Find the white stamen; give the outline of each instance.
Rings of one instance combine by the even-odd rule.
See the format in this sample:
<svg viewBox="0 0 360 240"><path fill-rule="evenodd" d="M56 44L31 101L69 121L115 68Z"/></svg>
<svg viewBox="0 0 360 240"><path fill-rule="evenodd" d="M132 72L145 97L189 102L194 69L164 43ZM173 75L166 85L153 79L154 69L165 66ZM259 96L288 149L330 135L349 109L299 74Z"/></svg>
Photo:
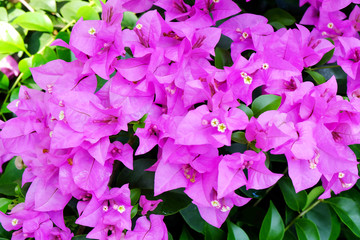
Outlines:
<svg viewBox="0 0 360 240"><path fill-rule="evenodd" d="M18 219L14 218L11 222L12 225L15 226L18 224Z"/></svg>
<svg viewBox="0 0 360 240"><path fill-rule="evenodd" d="M218 126L217 130L222 133L224 133L226 129L226 125L224 123L220 123Z"/></svg>
<svg viewBox="0 0 360 240"><path fill-rule="evenodd" d="M342 187L344 188L348 188L352 186L352 183L342 183Z"/></svg>
<svg viewBox="0 0 360 240"><path fill-rule="evenodd" d="M263 63L262 65L262 69L267 70L269 68L269 64L267 63Z"/></svg>
<svg viewBox="0 0 360 240"><path fill-rule="evenodd" d="M125 212L125 210L126 210L124 205L120 205L117 210L120 214L121 213Z"/></svg>
<svg viewBox="0 0 360 240"><path fill-rule="evenodd" d="M310 169L315 169L317 166L317 164L313 162L309 162L311 163L309 165Z"/></svg>
<svg viewBox="0 0 360 240"><path fill-rule="evenodd" d="M247 73L243 72L240 73L240 74L243 78L247 76Z"/></svg>
<svg viewBox="0 0 360 240"><path fill-rule="evenodd" d="M64 111L60 111L59 116L59 120L63 120L65 117Z"/></svg>
<svg viewBox="0 0 360 240"><path fill-rule="evenodd" d="M219 124L219 120L216 118L215 118L211 120L211 126L213 127L217 127Z"/></svg>
<svg viewBox="0 0 360 240"><path fill-rule="evenodd" d="M143 26L142 24L138 23L135 27L139 30L141 30Z"/></svg>
<svg viewBox="0 0 360 240"><path fill-rule="evenodd" d="M334 26L335 25L331 22L327 24L327 27L330 29L332 29Z"/></svg>
<svg viewBox="0 0 360 240"><path fill-rule="evenodd" d="M19 107L20 101L18 100L15 105L17 106L15 107Z"/></svg>
<svg viewBox="0 0 360 240"><path fill-rule="evenodd" d="M108 211L108 206L103 206L103 211L106 212Z"/></svg>
<svg viewBox="0 0 360 240"><path fill-rule="evenodd" d="M211 200L211 205L216 208L220 208L221 207L219 201L215 200L213 200L212 202Z"/></svg>
<svg viewBox="0 0 360 240"><path fill-rule="evenodd" d="M247 84L251 84L253 79L251 78L253 77L247 76L246 76L242 79L244 79L244 83Z"/></svg>
<svg viewBox="0 0 360 240"><path fill-rule="evenodd" d="M339 171L338 178L340 179L344 177L346 175L344 173L340 172Z"/></svg>
<svg viewBox="0 0 360 240"><path fill-rule="evenodd" d="M49 134L50 137L53 137L53 131L50 131Z"/></svg>
<svg viewBox="0 0 360 240"><path fill-rule="evenodd" d="M96 29L93 27L91 27L88 31L89 34L93 36L94 35L96 34Z"/></svg>
<svg viewBox="0 0 360 240"><path fill-rule="evenodd" d="M222 213L223 212L226 212L230 210L230 207L225 205L224 204L221 208Z"/></svg>
<svg viewBox="0 0 360 240"><path fill-rule="evenodd" d="M248 38L249 34L247 32L243 32L242 35L243 38L246 39Z"/></svg>

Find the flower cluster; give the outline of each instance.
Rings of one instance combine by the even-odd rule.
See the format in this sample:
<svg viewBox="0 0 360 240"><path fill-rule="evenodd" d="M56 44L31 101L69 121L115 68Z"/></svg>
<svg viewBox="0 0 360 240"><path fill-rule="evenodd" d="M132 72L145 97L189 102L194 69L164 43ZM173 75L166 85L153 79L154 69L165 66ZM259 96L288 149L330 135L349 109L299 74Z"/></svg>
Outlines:
<svg viewBox="0 0 360 240"><path fill-rule="evenodd" d="M319 0L307 1L311 4L300 23L315 25L312 31L301 25L294 29L274 30L265 17L247 13L240 14L240 8L231 0L198 0L191 6L180 0L110 0L103 4L102 20L79 20L74 27L69 44L57 39L53 44L71 49L77 59L71 62L56 60L31 70L35 81L44 91L21 87L18 99L7 106L17 117L0 123L0 163L20 155L26 167L23 176L23 184L31 182L25 201L13 208L9 214L0 213L0 221L6 230L16 230L13 234L14 239L33 237L40 239L70 239L73 235L63 222L63 210L71 199L76 199L79 217L75 223L93 228L86 237L100 239L167 239L167 231L161 215L146 216L147 211L154 210L159 202L150 202L143 197L140 201L144 215L136 220L136 227L132 229L130 192L128 184L109 189L114 161L121 161L128 169L133 169L133 156L144 154L158 146L158 161L148 170L155 172L154 195L181 187L197 206L202 217L210 224L220 228L234 205L241 206L251 200L236 194L235 190L243 186L249 189L265 189L276 183L283 175L269 171L265 163L267 150L272 154L285 154L288 162L289 174L297 191L313 187L321 178L325 191L322 197L329 197L332 189L336 194L353 186L358 177L356 156L347 145L360 143L360 85L356 82L359 77L360 45L358 34L360 9L356 6L348 19L340 10L352 1ZM335 44L335 54L331 61L339 64L348 75L348 100L338 95L335 77L317 86L310 82L303 82L301 71L318 63L326 53L334 49L334 45L327 38L331 38ZM250 118L239 108L240 102L251 105L253 91L261 86L263 93L282 96L280 109L262 113L258 118ZM212 56L222 34L231 39L231 57L234 64L223 69L214 68ZM220 154L218 149L231 144L231 135L237 131L245 131L246 139L262 151L248 150L242 153ZM142 119L145 115L144 127L136 130L135 135L140 139L138 148L109 139L122 131L128 131L128 123ZM153 4L164 10L164 19L156 9L142 14L134 29L122 29L121 22L125 10L139 13L150 9ZM106 84L99 89L98 78L106 79ZM215 27L217 21L233 16L219 26ZM247 58L242 55L246 50L253 53Z"/></svg>

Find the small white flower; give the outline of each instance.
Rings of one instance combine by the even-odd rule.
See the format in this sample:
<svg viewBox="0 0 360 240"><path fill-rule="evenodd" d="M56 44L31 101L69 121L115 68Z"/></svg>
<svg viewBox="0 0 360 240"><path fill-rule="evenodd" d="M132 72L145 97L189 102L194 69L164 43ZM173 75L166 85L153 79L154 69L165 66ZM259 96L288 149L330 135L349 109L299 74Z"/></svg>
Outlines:
<svg viewBox="0 0 360 240"><path fill-rule="evenodd" d="M96 29L93 27L91 27L88 31L89 34L93 36L96 34Z"/></svg>

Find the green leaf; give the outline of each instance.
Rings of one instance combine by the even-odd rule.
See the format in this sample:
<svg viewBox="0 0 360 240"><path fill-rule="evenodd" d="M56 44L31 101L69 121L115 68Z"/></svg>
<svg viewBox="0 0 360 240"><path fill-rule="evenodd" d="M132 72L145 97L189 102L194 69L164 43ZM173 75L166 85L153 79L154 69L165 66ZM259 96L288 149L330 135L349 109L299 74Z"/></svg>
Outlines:
<svg viewBox="0 0 360 240"><path fill-rule="evenodd" d="M323 55L322 59L316 64L316 66L320 66L326 64L333 56L335 48L334 48L328 52L327 53ZM330 38L326 38L326 40L330 41L334 46L334 41Z"/></svg>
<svg viewBox="0 0 360 240"><path fill-rule="evenodd" d="M17 32L13 26L6 22L1 22L0 20L0 53L6 54L10 54L16 52L25 50L24 42L22 38L18 32Z"/></svg>
<svg viewBox="0 0 360 240"><path fill-rule="evenodd" d="M245 112L249 119L250 120L254 115L253 111L247 106L244 104L239 104L241 105L236 108L238 108Z"/></svg>
<svg viewBox="0 0 360 240"><path fill-rule="evenodd" d="M34 9L39 10L45 10L51 12L56 12L56 1L54 0L45 0L47 1L41 0L30 0L30 3L29 3Z"/></svg>
<svg viewBox="0 0 360 240"><path fill-rule="evenodd" d="M131 205L135 205L138 201L140 197L141 193L141 189L137 188L133 188L135 189L131 189L130 191Z"/></svg>
<svg viewBox="0 0 360 240"><path fill-rule="evenodd" d="M337 239L340 233L340 225L341 225L337 217L335 212L327 205L329 204L321 203L320 203L305 215L306 218L310 220L316 225L320 235L320 239Z"/></svg>
<svg viewBox="0 0 360 240"><path fill-rule="evenodd" d="M31 72L29 68L32 67L32 57L27 57L29 58L25 58L21 60L20 61L18 64L19 71L22 73L23 73L23 77L21 78L25 79L31 76Z"/></svg>
<svg viewBox="0 0 360 240"><path fill-rule="evenodd" d="M314 200L318 199L319 196L324 192L324 188L322 186L318 186L314 188L310 191L310 192L307 197L307 200L305 206L301 209L304 210L309 207Z"/></svg>
<svg viewBox="0 0 360 240"><path fill-rule="evenodd" d="M4 114L5 113L11 113L11 112L7 107L9 103L7 101L5 104L4 102L1 106L0 112Z"/></svg>
<svg viewBox="0 0 360 240"><path fill-rule="evenodd" d="M134 218L136 215L137 214L139 205L137 203L136 205L132 207L131 214L131 218Z"/></svg>
<svg viewBox="0 0 360 240"><path fill-rule="evenodd" d="M138 19L135 13L126 11L127 12L124 12L123 18L121 24L122 28L133 29L135 27L136 23L138 20Z"/></svg>
<svg viewBox="0 0 360 240"><path fill-rule="evenodd" d="M273 201L270 201L270 205L267 214L266 214L261 227L260 232L259 239L262 240L275 240L282 239L284 235L284 224L282 219L276 208L272 202Z"/></svg>
<svg viewBox="0 0 360 240"><path fill-rule="evenodd" d="M283 177L278 183L285 200L286 203L289 208L295 211L299 211L305 206L307 199L307 195L305 191L301 191L297 193L296 193L292 183L291 179L287 177Z"/></svg>
<svg viewBox="0 0 360 240"><path fill-rule="evenodd" d="M262 113L266 111L273 110L277 110L279 107L281 103L281 96L279 96L270 94L268 95L262 95L256 98L253 102L251 108L253 112L255 117L257 117Z"/></svg>
<svg viewBox="0 0 360 240"><path fill-rule="evenodd" d="M300 218L295 222L295 226L297 234L299 240L320 240L320 236L318 230L316 226L312 221L305 218Z"/></svg>
<svg viewBox="0 0 360 240"><path fill-rule="evenodd" d="M95 92L99 91L105 84L105 83L108 81L104 79L97 75L96 74L97 82L97 87Z"/></svg>
<svg viewBox="0 0 360 240"><path fill-rule="evenodd" d="M224 66L230 66L233 64L232 59L230 54L227 50L217 47L215 49L215 67L219 69L224 69Z"/></svg>
<svg viewBox="0 0 360 240"><path fill-rule="evenodd" d="M42 55L47 63L48 62L58 59L57 58L57 56L55 52L52 48L48 47L45 47L43 52Z"/></svg>
<svg viewBox="0 0 360 240"><path fill-rule="evenodd" d="M61 15L68 21L77 20L77 13L80 8L89 4L83 1L72 1L67 3L60 9L60 11Z"/></svg>
<svg viewBox="0 0 360 240"><path fill-rule="evenodd" d="M0 211L4 213L6 213L7 209L8 211L8 206L12 201L12 200L5 198L0 198Z"/></svg>
<svg viewBox="0 0 360 240"><path fill-rule="evenodd" d="M0 89L8 90L9 84L9 80L8 78L4 73L0 72Z"/></svg>
<svg viewBox="0 0 360 240"><path fill-rule="evenodd" d="M12 23L17 24L26 29L35 31L48 32L52 32L53 30L53 25L50 19L46 14L38 12L25 12L27 13L21 15L14 20Z"/></svg>
<svg viewBox="0 0 360 240"><path fill-rule="evenodd" d="M264 15L269 21L270 25L273 22L277 22L283 25L288 26L293 25L295 22L296 21L294 17L286 11L282 9L278 8L274 8L267 11Z"/></svg>
<svg viewBox="0 0 360 240"><path fill-rule="evenodd" d="M191 203L191 199L183 192L183 189L177 189L169 191L168 191L159 195L155 197L153 195L153 190L142 190L142 192L146 197L147 199L151 200L155 200L162 199L162 202L159 203L156 209L152 211L152 214L165 215L165 216L174 214L185 208Z"/></svg>
<svg viewBox="0 0 360 240"><path fill-rule="evenodd" d="M231 222L232 221L227 220L226 222L227 222L228 231L227 240L249 240L249 238L248 236L243 229Z"/></svg>
<svg viewBox="0 0 360 240"><path fill-rule="evenodd" d="M360 206L353 200L349 198L341 197L336 197L325 200L324 202L328 203L334 210L344 224L349 227L349 228L353 233L359 237L360 237Z"/></svg>
<svg viewBox="0 0 360 240"><path fill-rule="evenodd" d="M179 240L194 240L194 239L191 235L190 233L185 226L184 226L181 233Z"/></svg>
<svg viewBox="0 0 360 240"><path fill-rule="evenodd" d="M15 18L25 13L26 12L21 9L17 8L11 8L13 9L9 9L8 12L8 22L12 22Z"/></svg>
<svg viewBox="0 0 360 240"><path fill-rule="evenodd" d="M200 215L199 211L196 205L192 204L190 204L190 205L180 211L180 213L184 219L187 224L194 230L200 233L204 233L205 225L206 223Z"/></svg>
<svg viewBox="0 0 360 240"><path fill-rule="evenodd" d="M275 21L273 22L269 22L269 24L275 28L277 30L282 29L280 28L285 28L287 27L283 24L279 22Z"/></svg>
<svg viewBox="0 0 360 240"><path fill-rule="evenodd" d="M0 7L0 21L7 22L8 20L7 12L6 8L2 7Z"/></svg>
<svg viewBox="0 0 360 240"><path fill-rule="evenodd" d="M238 143L243 144L248 144L248 142L245 136L245 133L241 131L236 131L238 132L233 132L231 136L231 140Z"/></svg>
<svg viewBox="0 0 360 240"><path fill-rule="evenodd" d="M78 235L71 238L73 240L93 240L85 237L87 236L85 235Z"/></svg>
<svg viewBox="0 0 360 240"><path fill-rule="evenodd" d="M20 88L18 87L16 87L12 92L10 96L10 102L15 100L18 99L19 92Z"/></svg>
<svg viewBox="0 0 360 240"><path fill-rule="evenodd" d="M319 85L326 82L326 80L324 76L317 72L313 70L307 69L304 71L307 73L313 78L317 85Z"/></svg>
<svg viewBox="0 0 360 240"><path fill-rule="evenodd" d="M19 185L21 185L21 181L23 170L18 170L15 165L15 158L13 158L8 164L3 174L1 175L0 180L0 193L4 194L8 196L16 196L15 188Z"/></svg>
<svg viewBox="0 0 360 240"><path fill-rule="evenodd" d="M82 16L84 20L100 20L99 14L91 7L89 6L83 6L79 8L76 14L76 19L80 19Z"/></svg>
<svg viewBox="0 0 360 240"><path fill-rule="evenodd" d="M27 47L29 52L34 55L35 54L39 52L39 50L43 48L48 45L50 41L53 41L53 37L52 34L45 32L35 32L31 34L30 39L28 39L27 44L28 42L28 47Z"/></svg>
<svg viewBox="0 0 360 240"><path fill-rule="evenodd" d="M33 56L32 63L32 67L36 67L46 64L47 62L44 57L40 54L36 54Z"/></svg>
<svg viewBox="0 0 360 240"><path fill-rule="evenodd" d="M205 240L224 240L226 239L226 235L224 231L211 225L207 223L206 222L204 231L205 230L204 234L205 236Z"/></svg>

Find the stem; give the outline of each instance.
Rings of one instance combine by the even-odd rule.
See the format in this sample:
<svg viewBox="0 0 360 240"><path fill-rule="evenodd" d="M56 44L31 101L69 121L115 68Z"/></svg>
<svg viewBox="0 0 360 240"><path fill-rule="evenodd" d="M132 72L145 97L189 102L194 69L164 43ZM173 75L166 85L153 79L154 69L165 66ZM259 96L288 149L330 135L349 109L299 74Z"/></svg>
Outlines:
<svg viewBox="0 0 360 240"><path fill-rule="evenodd" d="M316 206L321 202L322 202L322 199L319 199L311 205L297 216L296 218L291 221L289 225L286 226L285 231L286 232L298 219L302 217L308 212Z"/></svg>
<svg viewBox="0 0 360 240"><path fill-rule="evenodd" d="M34 9L24 0L19 0L19 2L21 2L23 6L29 10L30 12L34 12Z"/></svg>
<svg viewBox="0 0 360 240"><path fill-rule="evenodd" d="M22 73L20 74L19 75L12 86L5 98L3 104L5 104L10 96L11 92L15 89L16 85L21 81L22 77L24 74Z"/></svg>
<svg viewBox="0 0 360 240"><path fill-rule="evenodd" d="M329 65L320 67L312 68L308 68L311 70L317 70L321 69L334 68L341 67L338 65Z"/></svg>
<svg viewBox="0 0 360 240"><path fill-rule="evenodd" d="M69 28L74 24L76 23L76 20L73 20L71 21L60 30L59 32L61 32L65 31Z"/></svg>

